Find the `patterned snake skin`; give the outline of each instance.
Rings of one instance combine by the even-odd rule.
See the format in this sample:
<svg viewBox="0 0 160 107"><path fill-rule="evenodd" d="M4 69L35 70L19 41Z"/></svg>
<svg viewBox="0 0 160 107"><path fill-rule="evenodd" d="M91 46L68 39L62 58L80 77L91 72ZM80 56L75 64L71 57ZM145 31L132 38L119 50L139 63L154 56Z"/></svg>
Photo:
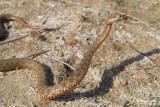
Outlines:
<svg viewBox="0 0 160 107"><path fill-rule="evenodd" d="M51 86L49 86L47 85L48 81L47 72L44 68L40 63L33 60L24 58L20 58L10 59L0 60L0 72L3 72L11 70L20 69L27 69L31 70L36 74L37 78L37 86L39 95L43 98L48 99L52 99L57 97L65 93L70 90L76 86L82 81L88 70L92 57L97 49L101 45L108 35L111 28L112 23L116 21L121 17L119 16L114 17L116 18L110 19L106 22L106 27L104 31L102 36L98 37L93 44L94 45L90 45L90 46L86 53L85 53L83 58L77 68L76 71L74 71L72 75L70 75L67 79L62 81L55 85ZM0 19L0 25L1 25L4 20L14 20L11 18L4 18L4 16L1 16ZM0 32L2 31L3 33L3 29L0 27Z"/></svg>

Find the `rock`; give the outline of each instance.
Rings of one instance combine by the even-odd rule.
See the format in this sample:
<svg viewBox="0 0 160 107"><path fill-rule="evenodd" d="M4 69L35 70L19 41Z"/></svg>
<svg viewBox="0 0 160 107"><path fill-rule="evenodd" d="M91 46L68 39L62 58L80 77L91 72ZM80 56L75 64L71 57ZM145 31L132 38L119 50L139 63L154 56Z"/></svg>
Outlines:
<svg viewBox="0 0 160 107"><path fill-rule="evenodd" d="M69 38L67 41L67 45L71 45L69 46L75 45L78 41L74 38Z"/></svg>

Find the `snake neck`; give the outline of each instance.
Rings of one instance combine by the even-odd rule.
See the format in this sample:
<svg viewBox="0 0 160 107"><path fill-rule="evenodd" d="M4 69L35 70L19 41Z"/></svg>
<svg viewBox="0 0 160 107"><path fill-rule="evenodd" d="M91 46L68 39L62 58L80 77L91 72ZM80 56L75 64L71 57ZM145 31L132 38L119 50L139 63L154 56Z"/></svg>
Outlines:
<svg viewBox="0 0 160 107"><path fill-rule="evenodd" d="M97 37L95 41L94 41L92 45L90 45L88 51L84 53L84 57L83 58L80 62L79 67L78 65L77 71L82 74L83 74L83 76L87 73L89 66L91 62L91 60L93 56L96 51L104 41L107 37L111 28L111 24L107 24L105 30L103 31L103 35L99 37Z"/></svg>

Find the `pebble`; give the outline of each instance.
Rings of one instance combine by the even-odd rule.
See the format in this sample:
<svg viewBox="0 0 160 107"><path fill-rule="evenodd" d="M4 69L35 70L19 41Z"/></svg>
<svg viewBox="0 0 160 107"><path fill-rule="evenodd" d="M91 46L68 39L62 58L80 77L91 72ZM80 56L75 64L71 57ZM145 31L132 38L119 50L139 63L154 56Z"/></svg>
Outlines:
<svg viewBox="0 0 160 107"><path fill-rule="evenodd" d="M60 50L58 53L59 58L60 57L64 56L63 55L63 54Z"/></svg>
<svg viewBox="0 0 160 107"><path fill-rule="evenodd" d="M67 45L71 45L69 46L75 45L78 41L74 38L69 38L67 41Z"/></svg>

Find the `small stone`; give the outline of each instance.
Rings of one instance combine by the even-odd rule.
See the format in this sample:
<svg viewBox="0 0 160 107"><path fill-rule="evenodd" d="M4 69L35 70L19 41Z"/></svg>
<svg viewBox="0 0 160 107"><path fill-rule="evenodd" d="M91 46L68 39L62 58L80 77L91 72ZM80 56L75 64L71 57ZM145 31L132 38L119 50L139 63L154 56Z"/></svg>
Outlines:
<svg viewBox="0 0 160 107"><path fill-rule="evenodd" d="M60 57L64 56L63 55L63 54L60 50L58 53L59 58Z"/></svg>
<svg viewBox="0 0 160 107"><path fill-rule="evenodd" d="M61 50L61 46L56 46L56 50Z"/></svg>
<svg viewBox="0 0 160 107"><path fill-rule="evenodd" d="M78 42L75 38L74 38L69 38L67 41L67 45L71 45L69 46L74 45Z"/></svg>

